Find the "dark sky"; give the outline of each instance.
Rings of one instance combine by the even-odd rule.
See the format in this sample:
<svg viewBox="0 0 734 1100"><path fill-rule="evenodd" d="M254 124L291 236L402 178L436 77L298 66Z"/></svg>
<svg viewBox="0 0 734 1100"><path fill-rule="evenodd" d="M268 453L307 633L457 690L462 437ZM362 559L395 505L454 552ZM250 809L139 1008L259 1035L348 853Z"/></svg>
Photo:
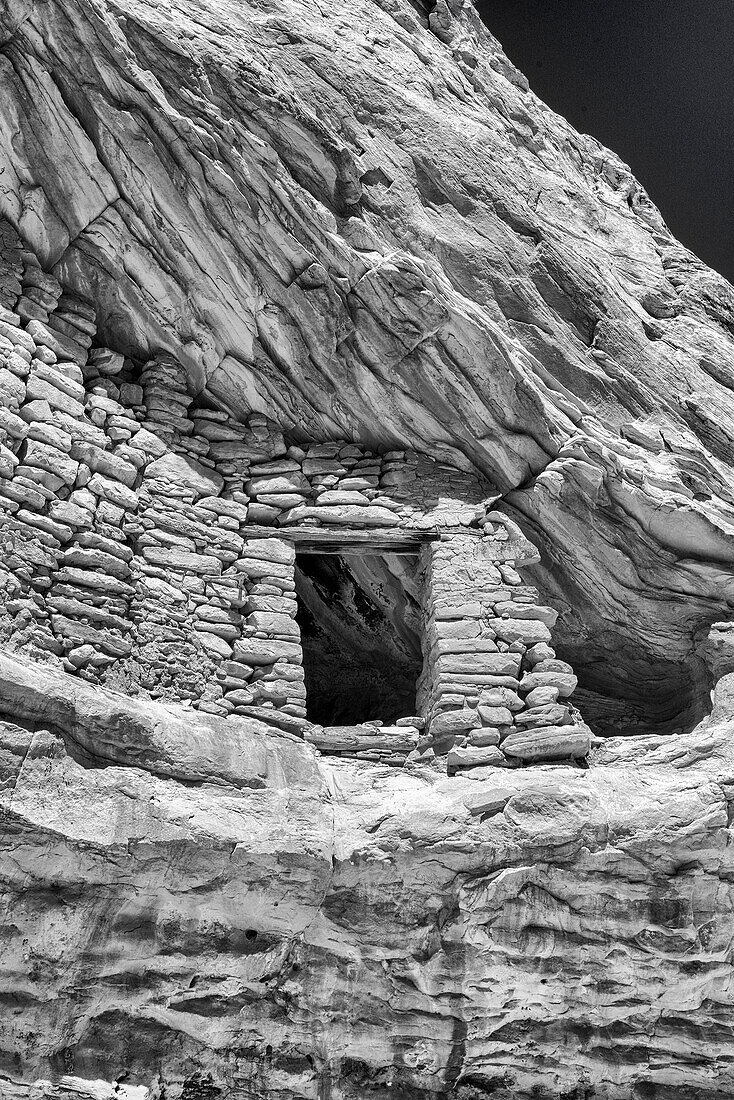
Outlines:
<svg viewBox="0 0 734 1100"><path fill-rule="evenodd" d="M580 130L594 135L629 164L678 238L709 264L734 282L734 0L475 0L481 16L513 62L526 74L535 93Z"/></svg>

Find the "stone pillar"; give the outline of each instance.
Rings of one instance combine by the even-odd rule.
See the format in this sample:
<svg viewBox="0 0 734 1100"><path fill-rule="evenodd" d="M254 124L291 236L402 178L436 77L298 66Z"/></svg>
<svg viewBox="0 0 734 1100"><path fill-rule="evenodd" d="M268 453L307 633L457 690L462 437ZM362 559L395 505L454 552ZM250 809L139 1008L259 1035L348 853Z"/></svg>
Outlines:
<svg viewBox="0 0 734 1100"><path fill-rule="evenodd" d="M418 705L427 725L427 733L438 756L447 753L458 738L465 737L481 725L477 710L482 695L495 689L506 689L508 700L518 687L521 655L504 645L502 653L497 645L495 631L490 627L488 599L500 588L502 578L487 540L469 535L456 534L444 541L427 543L421 553L421 566L424 577L424 670L419 685ZM496 716L500 726L511 726L512 717L505 705ZM486 744L499 744L499 734L490 737ZM505 695L495 690L494 696L505 701Z"/></svg>
<svg viewBox="0 0 734 1100"><path fill-rule="evenodd" d="M197 707L216 714L230 714L239 702L252 700L248 691L225 701L227 674L240 689L252 669L229 668L219 680L220 666L233 660L233 645L241 636L245 598L242 579L233 567L244 547L238 528L247 516L246 506L220 497L225 482L209 452L209 441L197 433L188 413L191 398L187 395L185 370L170 355L163 355L145 365L142 374L146 420L133 441L144 447L146 459L138 492L140 506L132 567L135 592L131 614L136 630L137 648L126 670L129 679L156 695L189 700Z"/></svg>
<svg viewBox="0 0 734 1100"><path fill-rule="evenodd" d="M419 687L419 708L426 721L427 736L423 744L432 746L437 755L447 754L448 772L479 766L513 766L523 761L584 757L590 746L590 732L566 702L577 682L570 665L556 659L550 632L558 613L538 604L538 590L524 584L514 565L534 559L534 550L510 522L498 517L485 527L484 538L458 531L438 542L427 543L422 552L424 632L424 668Z"/></svg>
<svg viewBox="0 0 734 1100"><path fill-rule="evenodd" d="M27 325L37 324L37 358L58 376L46 373L38 363L28 395L33 399L26 407L30 434L34 431L32 418L39 417L51 445L64 451L66 471L58 471L65 484L56 487L47 512L68 533L58 570L54 573L46 600L52 628L64 656L64 668L95 682L132 651L129 609L132 595L130 561L133 556L126 526L134 519L138 504L134 490L139 468L119 453L119 439L132 434L114 426L125 422L126 410L109 396L103 384L106 380L86 359L96 331L95 309L69 292L62 295L41 271L27 264L23 279L27 303L41 303L40 287L44 289L46 306L56 295L58 303L45 320L38 315ZM42 382L50 382L60 393L49 392ZM43 403L49 401L50 416Z"/></svg>
<svg viewBox="0 0 734 1100"><path fill-rule="evenodd" d="M253 709L247 712L256 717L258 708L271 708L298 719L304 719L306 697L300 631L296 622L295 567L295 550L292 544L275 537L247 539L235 568L247 579L248 590L242 640L235 645L235 657L253 669L248 683Z"/></svg>

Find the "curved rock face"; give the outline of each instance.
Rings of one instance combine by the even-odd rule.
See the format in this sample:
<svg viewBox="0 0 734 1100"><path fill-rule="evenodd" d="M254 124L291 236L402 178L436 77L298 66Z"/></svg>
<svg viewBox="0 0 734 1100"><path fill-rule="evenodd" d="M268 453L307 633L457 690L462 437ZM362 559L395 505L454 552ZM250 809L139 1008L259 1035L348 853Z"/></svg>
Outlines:
<svg viewBox="0 0 734 1100"><path fill-rule="evenodd" d="M51 346L40 366L68 358L63 326L43 335L43 318L61 293L103 365L181 363L189 384L175 387L178 413L193 402L210 440L247 440L277 425L294 445L346 439L385 455L407 447L489 486L484 496L542 550L529 573L553 617L559 653L580 675L579 707L598 736L587 767L477 768L450 778L422 762L397 770L365 761L325 760L301 740L244 709L225 721L216 701L199 712L127 697L0 656L0 794L4 906L0 1095L11 1100L192 1100L457 1096L710 1100L732 1096L731 908L732 688L734 290L676 242L627 167L539 103L465 0L200 0L0 0L0 307L16 308L21 243L41 261L13 333L27 323L27 357ZM336 678L339 655L374 633L386 709L404 713L418 664L415 591L386 541L380 562L304 564L298 598L323 626L313 642L327 682ZM217 496L237 474L225 445L223 475L196 463L208 532L239 526L237 502ZM188 571L194 554L181 533L193 509L167 516L173 551L147 550L155 568ZM181 463L163 448L148 455L164 489ZM357 668L325 722L342 721L360 688ZM217 659L229 656L230 618L214 615ZM9 480L18 464L19 436L0 452L0 476ZM79 367L67 377L61 410L83 397ZM52 570L43 556L13 565L49 581ZM209 674L205 665L184 669L197 699ZM127 497L118 486L105 523L120 523ZM142 389L125 366L129 408L140 408ZM76 473L60 458L56 477L67 497ZM63 508L65 520L84 522L83 497ZM11 402L26 360L2 381ZM36 364L33 401L49 397ZM28 432L12 410L1 431ZM279 513L272 500L257 503L260 520ZM297 465L259 471L268 484ZM355 485L331 504L352 508ZM115 645L109 622L93 643ZM175 419L163 392L156 413ZM281 604L261 604L270 626ZM20 612L33 631L33 599ZM62 525L45 523L46 545Z"/></svg>

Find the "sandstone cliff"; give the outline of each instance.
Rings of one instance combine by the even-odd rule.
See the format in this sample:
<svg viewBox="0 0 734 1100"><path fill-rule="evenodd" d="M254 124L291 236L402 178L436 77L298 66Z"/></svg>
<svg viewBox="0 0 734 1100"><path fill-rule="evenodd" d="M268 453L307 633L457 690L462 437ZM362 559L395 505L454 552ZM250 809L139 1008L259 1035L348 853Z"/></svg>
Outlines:
<svg viewBox="0 0 734 1100"><path fill-rule="evenodd" d="M595 745L588 769L540 766L453 779L419 763L400 771L365 762L326 761L288 731L124 698L37 669L37 686L8 658L0 668L5 894L0 1092L13 1100L213 1100L217 1097L508 1096L723 1098L732 1094L731 885L728 800L732 785L730 649L709 627L732 616L734 290L677 243L625 165L541 104L466 2L406 0L200 0L0 0L0 214L72 302L89 302L100 346L141 363L167 352L184 367L189 395L242 421L266 416L303 444L336 438L385 452L411 448L491 487L494 504L541 548L541 561L527 571L558 617L557 650L579 673L581 712L597 734L620 734ZM11 237L0 250L0 305L14 310L20 292Z"/></svg>
<svg viewBox="0 0 734 1100"><path fill-rule="evenodd" d="M720 1098L732 1092L731 923L733 868L728 826L734 797L733 708L725 698L706 726L688 735L609 739L593 753L588 771L540 765L480 780L448 779L419 764L406 772L359 762L316 762L308 746L284 733L236 754L243 730L211 717L183 723L159 704L137 704L47 674L39 681L5 658L0 666L0 709L17 717L2 723L4 929L0 1090L11 1100L202 1100L289 1097L495 1097ZM133 752L155 730L155 760Z"/></svg>

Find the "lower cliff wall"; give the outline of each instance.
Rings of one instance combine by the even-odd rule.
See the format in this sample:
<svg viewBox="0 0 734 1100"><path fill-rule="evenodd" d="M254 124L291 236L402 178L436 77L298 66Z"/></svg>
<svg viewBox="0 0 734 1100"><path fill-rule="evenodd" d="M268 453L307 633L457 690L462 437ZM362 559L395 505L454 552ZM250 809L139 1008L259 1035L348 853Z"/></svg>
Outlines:
<svg viewBox="0 0 734 1100"><path fill-rule="evenodd" d="M730 820L734 789L734 710L723 693L714 720L688 735L610 740L592 750L589 771L538 765L481 779L448 778L419 763L397 770L359 761L325 760L287 733L263 735L256 719L223 719L147 701L133 702L63 673L29 669L4 657L0 662L0 811L4 827L0 885L4 915L0 1045L0 1095L7 1100L362 1100L366 1097L469 1100L724 1100L734 1093L732 968L734 883Z"/></svg>

